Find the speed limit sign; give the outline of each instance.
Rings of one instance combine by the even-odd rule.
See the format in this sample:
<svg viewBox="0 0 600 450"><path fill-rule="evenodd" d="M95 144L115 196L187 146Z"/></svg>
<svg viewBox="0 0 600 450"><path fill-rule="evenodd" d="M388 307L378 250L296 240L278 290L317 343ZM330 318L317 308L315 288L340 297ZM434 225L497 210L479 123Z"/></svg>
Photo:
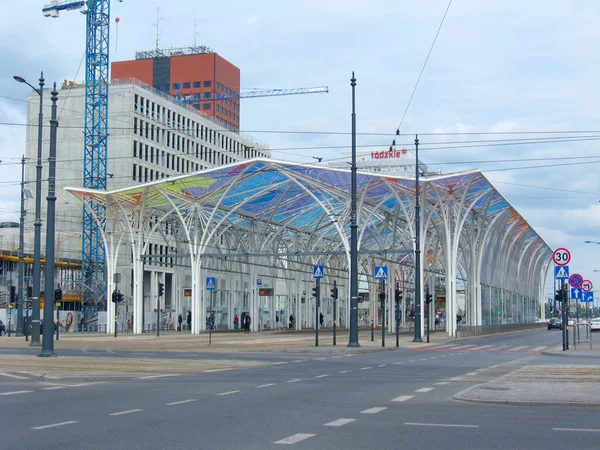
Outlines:
<svg viewBox="0 0 600 450"><path fill-rule="evenodd" d="M570 252L565 248L559 248L554 251L554 252L552 257L555 264L559 266L563 266L568 264L570 262L571 256Z"/></svg>

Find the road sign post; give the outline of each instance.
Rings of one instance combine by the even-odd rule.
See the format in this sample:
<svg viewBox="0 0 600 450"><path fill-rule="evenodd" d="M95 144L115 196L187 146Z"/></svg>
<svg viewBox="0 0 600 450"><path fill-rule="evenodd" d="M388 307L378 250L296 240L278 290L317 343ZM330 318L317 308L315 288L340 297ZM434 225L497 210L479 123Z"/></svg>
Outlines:
<svg viewBox="0 0 600 450"><path fill-rule="evenodd" d="M313 270L313 277L316 282L315 288L313 288L313 295L315 298L315 347L318 347L319 343L318 342L319 322L320 290L320 281L324 275L324 267L321 265L314 265Z"/></svg>
<svg viewBox="0 0 600 450"><path fill-rule="evenodd" d="M209 317L207 322L210 322L209 329L209 345L211 345L212 339L212 328L213 324L211 319L212 315L212 306L213 292L216 286L216 277L206 277L206 288L209 292Z"/></svg>
<svg viewBox="0 0 600 450"><path fill-rule="evenodd" d="M569 264L571 257L570 251L565 248L559 248L554 251L552 256L553 260L554 263L558 266L564 266Z"/></svg>
<svg viewBox="0 0 600 450"><path fill-rule="evenodd" d="M381 316L382 336L382 347L385 347L385 300L386 296L385 289L385 282L388 278L388 270L387 266L375 266L374 272L374 276L376 280L381 280L381 289L379 295L380 305L382 312ZM372 333L373 336L373 330Z"/></svg>

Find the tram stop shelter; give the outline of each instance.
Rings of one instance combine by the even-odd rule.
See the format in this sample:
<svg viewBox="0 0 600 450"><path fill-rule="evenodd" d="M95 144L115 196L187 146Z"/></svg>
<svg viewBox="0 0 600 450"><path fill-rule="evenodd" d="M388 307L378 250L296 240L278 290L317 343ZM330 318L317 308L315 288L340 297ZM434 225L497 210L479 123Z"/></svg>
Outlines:
<svg viewBox="0 0 600 450"><path fill-rule="evenodd" d="M83 188L66 188L91 211L101 211L95 218L103 239L106 256L106 293L114 292L113 275L119 267L127 267L131 291L134 334L142 332L145 312L152 312L157 304L157 284L169 276L170 307L176 315L191 310L191 331L194 335L206 329L209 316L215 313L213 292L206 290L206 277L216 277L220 314L226 315L225 323L232 324L233 314L248 313L252 319L252 330L278 320L297 329L313 326L316 319L311 290L314 285L313 265L324 265L326 275L321 281L321 303L330 301L330 289L336 280L340 299L332 305L342 326L349 323L351 170L258 158L107 192ZM370 315L379 321L378 285L373 275L374 266L388 266L389 276L384 304L387 318L398 312L400 327L409 323L416 294L423 298L426 290L435 298L428 315L421 300L421 321L430 320L443 309L447 334L455 335L458 314L471 326L534 322L543 317L543 287L553 251L479 169L465 172L420 177L419 190L421 205L421 292L414 293L415 179L387 174L357 172L357 205L359 290L368 293ZM108 317L114 317L114 303L106 301ZM383 326L395 331L397 320L388 320ZM107 333L113 333L115 325L109 319ZM400 290L401 301L394 303ZM151 267L153 276L144 273Z"/></svg>

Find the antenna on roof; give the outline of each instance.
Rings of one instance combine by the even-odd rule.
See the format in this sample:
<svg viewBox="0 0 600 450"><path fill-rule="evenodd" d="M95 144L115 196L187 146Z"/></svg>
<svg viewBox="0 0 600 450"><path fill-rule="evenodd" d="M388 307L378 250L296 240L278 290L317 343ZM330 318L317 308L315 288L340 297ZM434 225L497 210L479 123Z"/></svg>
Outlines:
<svg viewBox="0 0 600 450"><path fill-rule="evenodd" d="M157 7L157 13L156 24L152 25L156 27L156 45L155 49L158 50L159 48L159 40L161 36L159 30L159 22L162 20L164 20L164 17L161 17L159 16L160 12L160 7Z"/></svg>
<svg viewBox="0 0 600 450"><path fill-rule="evenodd" d="M196 10L194 13L194 27L193 44L195 48L197 45L197 34L198 36L197 27L197 21Z"/></svg>

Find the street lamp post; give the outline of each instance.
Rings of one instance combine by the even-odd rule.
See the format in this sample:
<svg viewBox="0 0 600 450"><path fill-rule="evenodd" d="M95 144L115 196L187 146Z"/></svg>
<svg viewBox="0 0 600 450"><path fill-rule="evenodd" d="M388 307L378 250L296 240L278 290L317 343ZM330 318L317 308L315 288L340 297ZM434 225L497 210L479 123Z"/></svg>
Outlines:
<svg viewBox="0 0 600 450"><path fill-rule="evenodd" d="M31 327L32 325L30 346L40 346L40 296L41 274L41 197L42 157L43 109L43 97L44 79L43 72L41 72L39 83L39 89L37 89L30 84L23 78L19 76L12 77L20 83L24 83L31 87L40 96L38 122L38 142L37 149L35 209L34 236L34 252L33 275L33 289Z"/></svg>
<svg viewBox="0 0 600 450"><path fill-rule="evenodd" d="M417 135L415 138L415 154L416 158L415 173L415 319L414 317L415 322L413 342L422 342L421 331L421 290L420 267L420 209L419 174L419 168L418 149L419 141Z"/></svg>
<svg viewBox="0 0 600 450"><path fill-rule="evenodd" d="M356 80L353 72L351 81L352 93L352 152L351 175L351 221L350 225L351 235L350 282L350 319L349 340L348 347L360 347L358 340L358 274L357 235L357 178L356 155L356 124L355 101L355 94Z"/></svg>
<svg viewBox="0 0 600 450"><path fill-rule="evenodd" d="M45 269L45 300L44 315L43 340L42 349L40 356L54 356L53 327L53 306L55 267L54 257L55 255L55 209L56 197L55 193L56 175L56 157L57 135L58 122L57 117L57 107L58 93L56 90L56 82L51 93L52 108L51 106L49 166L47 206L46 260Z"/></svg>
<svg viewBox="0 0 600 450"><path fill-rule="evenodd" d="M22 168L21 190L20 207L19 241L19 246L18 279L17 320L17 336L21 336L23 334L24 312L23 314L24 306L24 247L24 232L25 210L24 206L25 202L24 174L25 162L25 158L23 154L21 162Z"/></svg>

